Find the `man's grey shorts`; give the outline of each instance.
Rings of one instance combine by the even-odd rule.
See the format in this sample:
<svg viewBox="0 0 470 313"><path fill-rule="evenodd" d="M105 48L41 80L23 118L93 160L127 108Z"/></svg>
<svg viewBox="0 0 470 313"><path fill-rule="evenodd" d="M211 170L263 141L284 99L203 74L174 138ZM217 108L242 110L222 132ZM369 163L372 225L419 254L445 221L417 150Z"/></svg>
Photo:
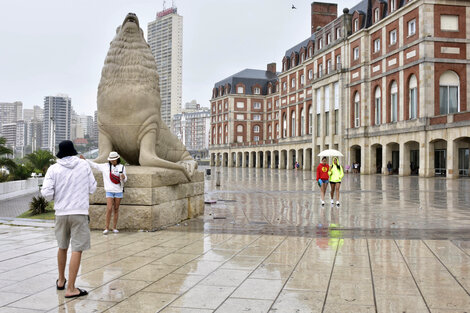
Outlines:
<svg viewBox="0 0 470 313"><path fill-rule="evenodd" d="M55 216L55 233L59 248L62 249L68 249L71 240L72 250L76 252L85 250L90 249L90 231L89 226L88 215L61 215L59 216Z"/></svg>

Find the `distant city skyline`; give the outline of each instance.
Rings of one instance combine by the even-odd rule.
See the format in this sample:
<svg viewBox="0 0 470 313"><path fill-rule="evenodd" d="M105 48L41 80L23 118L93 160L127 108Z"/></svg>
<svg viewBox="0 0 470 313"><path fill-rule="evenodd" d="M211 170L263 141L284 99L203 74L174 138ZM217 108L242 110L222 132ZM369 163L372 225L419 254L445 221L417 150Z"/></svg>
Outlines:
<svg viewBox="0 0 470 313"><path fill-rule="evenodd" d="M28 2L26 10L23 1L8 2L2 3L2 11L8 12L0 21L0 36L4 47L0 51L0 66L2 73L0 80L0 102L23 101L23 108L31 109L36 105L43 106L45 96L67 94L74 99L74 108L78 114L92 115L96 109L96 94L104 60L117 26L121 24L127 12L135 12L139 18L141 27L147 40L147 24L155 19L157 12L163 10L163 1L138 0L131 2L123 0L84 1L71 3L57 0L46 0L39 2ZM310 1L261 0L257 1L242 0L237 2L208 0L195 1L182 0L174 2L179 14L184 16L183 41L183 73L182 104L195 99L204 107L208 107L214 82L246 68L264 68L267 63L276 62L279 66L286 47L299 43L309 34L310 10ZM338 3L338 12L342 12L346 1L332 1ZM166 1L168 9L172 2ZM293 3L297 9L291 9Z"/></svg>

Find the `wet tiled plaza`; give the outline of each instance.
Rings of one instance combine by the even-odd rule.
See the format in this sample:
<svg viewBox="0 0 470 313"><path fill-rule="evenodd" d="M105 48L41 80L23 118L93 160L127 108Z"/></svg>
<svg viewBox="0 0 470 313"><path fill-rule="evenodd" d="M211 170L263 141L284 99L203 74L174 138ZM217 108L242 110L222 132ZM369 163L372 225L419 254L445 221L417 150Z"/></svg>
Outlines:
<svg viewBox="0 0 470 313"><path fill-rule="evenodd" d="M64 298L64 291L55 290L56 270L56 244L52 228L0 225L0 312L309 312L470 312L470 195L470 179L450 180L438 178L346 175L342 186L341 207L329 206L329 195L326 207L320 205L319 190L312 180L312 172L260 169L220 168L220 186L216 186L217 169L213 167L211 176L206 178L206 200L217 200L215 204L207 204L205 216L168 229L155 232L126 232L105 236L96 230L92 234L92 249L84 253L77 285L88 290L89 295L80 299L70 300Z"/></svg>

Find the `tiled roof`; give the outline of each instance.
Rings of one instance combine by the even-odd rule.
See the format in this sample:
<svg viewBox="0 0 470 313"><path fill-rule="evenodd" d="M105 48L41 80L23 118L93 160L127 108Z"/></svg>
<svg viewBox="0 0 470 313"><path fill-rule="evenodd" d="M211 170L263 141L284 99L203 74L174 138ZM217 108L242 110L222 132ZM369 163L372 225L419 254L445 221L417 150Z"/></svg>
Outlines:
<svg viewBox="0 0 470 313"><path fill-rule="evenodd" d="M262 89L261 93L266 95L267 89L267 85L269 82L273 82L277 81L277 75L269 71L252 69L245 69L220 81L215 84L214 88L217 88L221 86L225 86L227 83L231 85L231 93L235 93L235 86L240 83L243 83L245 86L245 94L252 94L252 88L250 88L256 84L261 85Z"/></svg>
<svg viewBox="0 0 470 313"><path fill-rule="evenodd" d="M309 41L311 40L314 41L315 39L315 34L312 34L311 36L300 43L291 48L286 51L285 56L290 57L292 53L293 52L297 52L298 54L302 47L306 47L307 46Z"/></svg>

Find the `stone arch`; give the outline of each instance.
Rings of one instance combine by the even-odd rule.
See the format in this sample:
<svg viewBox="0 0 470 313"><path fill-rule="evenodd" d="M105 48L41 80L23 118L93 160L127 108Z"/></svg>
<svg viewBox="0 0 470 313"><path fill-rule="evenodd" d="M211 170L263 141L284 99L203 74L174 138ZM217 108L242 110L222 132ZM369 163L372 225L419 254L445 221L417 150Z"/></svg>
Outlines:
<svg viewBox="0 0 470 313"><path fill-rule="evenodd" d="M370 160L371 164L370 167L371 173L384 174L383 170L382 170L385 165L383 161L383 148L382 144L378 143L375 143L370 146Z"/></svg>

